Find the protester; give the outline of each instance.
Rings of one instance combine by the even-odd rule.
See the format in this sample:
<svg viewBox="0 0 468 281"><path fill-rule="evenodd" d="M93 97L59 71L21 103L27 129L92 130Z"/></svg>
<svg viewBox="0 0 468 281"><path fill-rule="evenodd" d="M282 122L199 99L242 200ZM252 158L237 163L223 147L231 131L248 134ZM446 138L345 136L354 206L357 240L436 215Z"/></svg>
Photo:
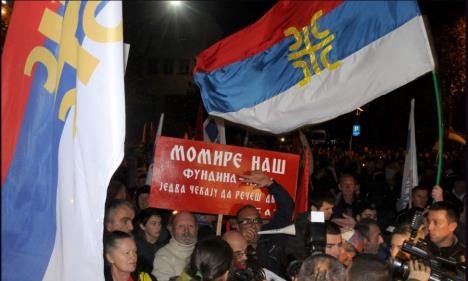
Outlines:
<svg viewBox="0 0 468 281"><path fill-rule="evenodd" d="M391 238L390 254L391 258L395 258L397 255L401 250L402 246L405 241L409 240L411 233L411 226L408 224L405 224L398 226L394 231Z"/></svg>
<svg viewBox="0 0 468 281"><path fill-rule="evenodd" d="M311 203L311 210L314 211L319 211L324 212L324 216L326 221L330 220L333 214L334 200L333 196L331 193L327 192L322 192L318 193L312 194Z"/></svg>
<svg viewBox="0 0 468 281"><path fill-rule="evenodd" d="M335 223L331 222L327 222L326 225L326 242L325 253L338 259L341 254L343 250L343 246L341 232L339 228Z"/></svg>
<svg viewBox="0 0 468 281"><path fill-rule="evenodd" d="M359 204L358 199L356 194L359 189L359 185L355 177L351 174L344 174L340 177L338 186L341 192L336 201L336 203L333 209L333 218L343 218L343 214L354 218L357 213L357 209Z"/></svg>
<svg viewBox="0 0 468 281"><path fill-rule="evenodd" d="M353 258L359 253L363 252L364 246L364 239L358 232L353 229L343 229L341 234L343 243L343 249L339 255L338 259L344 266L348 268L351 266Z"/></svg>
<svg viewBox="0 0 468 281"><path fill-rule="evenodd" d="M122 182L114 180L109 183L107 190L106 202L108 202L115 199L128 200L129 198L126 186Z"/></svg>
<svg viewBox="0 0 468 281"><path fill-rule="evenodd" d="M306 259L303 263L301 267L297 280L300 281L346 281L346 275L344 266L335 258L325 254L316 254Z"/></svg>
<svg viewBox="0 0 468 281"><path fill-rule="evenodd" d="M257 234L260 230L278 229L290 225L294 206L292 198L286 190L263 172L254 171L249 174L242 175L243 182L254 185L259 188L265 187L268 191L275 199L277 209L269 223L263 225L258 211L253 205L245 205L238 210L236 217L236 223L234 227L242 234L247 241L256 251L261 266L273 272L283 278L286 277L285 267L286 259L284 252L284 247L288 239L287 235L271 235L261 236Z"/></svg>
<svg viewBox="0 0 468 281"><path fill-rule="evenodd" d="M181 211L174 215L169 222L168 229L172 237L167 245L166 245L156 252L153 264L153 275L160 281L167 281L172 277L179 276L182 272L187 263L187 259L192 253L195 247L197 240L197 222L195 217L191 212Z"/></svg>
<svg viewBox="0 0 468 281"><path fill-rule="evenodd" d="M392 281L390 271L387 265L381 260L374 255L368 254L362 254L356 256L353 260L352 266L350 268L348 272L348 281Z"/></svg>
<svg viewBox="0 0 468 281"><path fill-rule="evenodd" d="M135 239L138 251L138 260L137 269L148 272L153 272L153 263L156 252L161 248L168 243L170 238L167 229L162 224L161 219L162 221L161 215L157 209L152 208L148 208L143 210L138 214L136 222L136 227L134 231Z"/></svg>
<svg viewBox="0 0 468 281"><path fill-rule="evenodd" d="M233 258L233 251L227 242L217 237L217 238L203 240L198 242L190 257L190 261L180 276L176 281L189 281L193 280L200 281L227 281L229 272Z"/></svg>
<svg viewBox="0 0 468 281"><path fill-rule="evenodd" d="M382 260L386 260L388 255L387 251L383 247L384 241L378 224L375 220L369 219L363 219L358 223L356 224L355 229L357 231L364 237L364 246L363 253L372 254L376 255Z"/></svg>
<svg viewBox="0 0 468 281"><path fill-rule="evenodd" d="M105 281L126 281L130 280L137 281L156 281L156 279L150 274L144 271L136 270L137 266L137 250L135 242L132 235L125 232L117 231L113 231L106 236L104 240L105 272Z"/></svg>
<svg viewBox="0 0 468 281"><path fill-rule="evenodd" d="M135 216L135 210L133 205L129 201L122 199L117 199L110 201L106 207L105 214L104 223L106 232L119 231L130 233L133 229L133 224L132 222Z"/></svg>
<svg viewBox="0 0 468 281"><path fill-rule="evenodd" d="M138 212L145 209L149 207L149 199L150 187L149 185L145 185L140 187L136 190L134 198L135 200L135 204Z"/></svg>

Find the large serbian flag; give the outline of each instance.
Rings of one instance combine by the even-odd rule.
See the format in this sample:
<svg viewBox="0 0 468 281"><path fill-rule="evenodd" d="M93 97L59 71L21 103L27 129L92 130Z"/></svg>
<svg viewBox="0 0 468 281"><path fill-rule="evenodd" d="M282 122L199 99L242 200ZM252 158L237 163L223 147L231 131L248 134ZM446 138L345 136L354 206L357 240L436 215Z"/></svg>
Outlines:
<svg viewBox="0 0 468 281"><path fill-rule="evenodd" d="M422 17L416 1L279 1L270 11L254 24L216 43L198 55L193 77L201 90L203 102L208 113L231 121L274 133L287 132L304 125L322 122L351 111L413 80L434 68L434 63Z"/></svg>
<svg viewBox="0 0 468 281"><path fill-rule="evenodd" d="M122 11L121 2L39 1L16 1L2 56L2 229L2 280L80 280L104 280L103 271L102 239L105 196L109 180L123 158L125 133L124 82Z"/></svg>

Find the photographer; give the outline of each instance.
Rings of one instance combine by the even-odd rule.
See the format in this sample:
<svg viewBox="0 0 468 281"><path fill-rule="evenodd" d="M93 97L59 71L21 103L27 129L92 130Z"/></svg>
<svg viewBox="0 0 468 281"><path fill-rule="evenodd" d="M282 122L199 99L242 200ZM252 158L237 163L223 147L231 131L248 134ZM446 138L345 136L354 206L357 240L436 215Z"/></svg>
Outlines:
<svg viewBox="0 0 468 281"><path fill-rule="evenodd" d="M426 237L428 244L428 250L433 256L446 258L453 257L458 261L465 261L464 253L465 247L459 241L457 237L454 233L458 225L459 215L456 208L450 203L445 201L441 201L435 203L429 207L429 210L427 218L428 224L428 237Z"/></svg>

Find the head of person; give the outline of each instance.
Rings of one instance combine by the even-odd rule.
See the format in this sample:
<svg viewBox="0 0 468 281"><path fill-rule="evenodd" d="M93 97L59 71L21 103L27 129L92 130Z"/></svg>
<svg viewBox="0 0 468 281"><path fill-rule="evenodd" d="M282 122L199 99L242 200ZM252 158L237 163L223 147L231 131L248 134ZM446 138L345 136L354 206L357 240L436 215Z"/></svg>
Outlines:
<svg viewBox="0 0 468 281"><path fill-rule="evenodd" d="M129 275L136 270L137 260L137 250L136 245L134 239L132 235L128 233L120 231L114 231L105 236L104 241L104 250L106 270L106 274L117 275Z"/></svg>
<svg viewBox="0 0 468 281"><path fill-rule="evenodd" d="M149 207L149 197L150 187L149 185L145 185L138 188L135 194L135 201L137 208L141 210L145 209Z"/></svg>
<svg viewBox="0 0 468 281"><path fill-rule="evenodd" d="M343 250L343 246L341 232L339 226L332 222L327 220L326 225L326 242L325 253L336 258L338 258L341 254Z"/></svg>
<svg viewBox="0 0 468 281"><path fill-rule="evenodd" d="M364 248L363 252L371 254L377 254L380 247L384 242L381 232L380 228L376 221L371 219L363 219L357 223L354 229L359 232L364 238Z"/></svg>
<svg viewBox="0 0 468 281"><path fill-rule="evenodd" d="M391 240L390 257L395 258L400 251L404 242L408 240L409 240L411 233L411 225L409 224L404 224L400 225L394 230L392 234Z"/></svg>
<svg viewBox="0 0 468 281"><path fill-rule="evenodd" d="M459 214L456 207L452 204L448 202L444 201L440 201L435 203L429 207L429 211L427 217L427 227L429 235L431 241L439 247L448 247L453 245L454 239L454 232L457 227L459 219Z"/></svg>
<svg viewBox="0 0 468 281"><path fill-rule="evenodd" d="M258 211L253 205L245 205L238 210L236 216L236 227L238 231L242 234L247 241L249 245L251 245L255 247L258 241L259 237L258 233L261 229L262 224L262 220Z"/></svg>
<svg viewBox="0 0 468 281"><path fill-rule="evenodd" d="M330 220L331 216L333 215L334 199L332 194L323 192L323 193L314 194L312 197L311 208L312 211L319 211L324 212L325 220Z"/></svg>
<svg viewBox="0 0 468 281"><path fill-rule="evenodd" d="M234 267L238 269L242 269L246 267L247 257L247 250L248 244L245 238L237 231L228 231L223 235L223 239L227 242L232 249L233 251L233 256L234 258L233 263Z"/></svg>
<svg viewBox="0 0 468 281"><path fill-rule="evenodd" d="M390 271L386 263L382 261L374 255L368 254L362 254L355 257L351 266L348 272L348 280L357 281L390 281L392 280Z"/></svg>
<svg viewBox="0 0 468 281"><path fill-rule="evenodd" d="M376 221L377 221L377 212L375 204L366 203L361 205L356 216L356 220L359 221L363 219L372 219Z"/></svg>
<svg viewBox="0 0 468 281"><path fill-rule="evenodd" d="M194 280L201 281L209 280L212 281L226 281L233 258L233 251L227 242L218 237L215 238L200 241L196 244L195 248L190 258L190 261L186 268L186 273L190 275Z"/></svg>
<svg viewBox="0 0 468 281"><path fill-rule="evenodd" d="M362 236L358 232L353 229L348 229L341 232L343 243L343 250L338 258L338 259L345 267L349 267L352 263L353 258L359 253L363 251L364 245L364 240Z"/></svg>
<svg viewBox="0 0 468 281"><path fill-rule="evenodd" d="M162 228L161 215L157 209L152 208L142 209L138 215L137 222L139 228L143 231L146 241L153 244L158 240Z"/></svg>
<svg viewBox="0 0 468 281"><path fill-rule="evenodd" d="M193 213L185 211L181 211L171 217L169 222L168 229L172 237L178 242L185 245L189 245L193 244L197 242L197 235L198 229L197 222L196 218Z"/></svg>
<svg viewBox="0 0 468 281"><path fill-rule="evenodd" d="M412 207L417 207L423 209L427 206L428 201L429 197L429 193L428 189L422 186L417 186L412 189L412 198L411 196L412 203Z"/></svg>
<svg viewBox="0 0 468 281"><path fill-rule="evenodd" d="M128 197L126 186L122 182L114 180L112 180L109 184L108 186L106 200L109 201L116 199L127 199Z"/></svg>
<svg viewBox="0 0 468 281"><path fill-rule="evenodd" d="M134 207L131 203L126 200L120 199L116 199L108 202L106 206L104 222L105 224L105 230L108 232L117 231L121 231L129 233L133 230L133 226L132 222L135 216L135 212Z"/></svg>
<svg viewBox="0 0 468 281"><path fill-rule="evenodd" d="M344 281L346 278L346 274L344 266L335 258L326 254L316 254L309 257L305 260L301 266L298 277L297 281Z"/></svg>
<svg viewBox="0 0 468 281"><path fill-rule="evenodd" d="M340 176L338 185L340 190L342 193L344 199L352 199L354 195L357 191L359 187L355 177L351 174L344 174Z"/></svg>

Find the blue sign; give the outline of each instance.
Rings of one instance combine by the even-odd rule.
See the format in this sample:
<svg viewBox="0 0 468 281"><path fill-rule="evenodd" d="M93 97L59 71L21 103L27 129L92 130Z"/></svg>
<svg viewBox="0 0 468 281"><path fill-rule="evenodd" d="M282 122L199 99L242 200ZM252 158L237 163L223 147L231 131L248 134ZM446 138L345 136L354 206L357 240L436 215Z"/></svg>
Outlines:
<svg viewBox="0 0 468 281"><path fill-rule="evenodd" d="M360 125L353 125L353 130L352 135L355 136L359 136L360 134Z"/></svg>

